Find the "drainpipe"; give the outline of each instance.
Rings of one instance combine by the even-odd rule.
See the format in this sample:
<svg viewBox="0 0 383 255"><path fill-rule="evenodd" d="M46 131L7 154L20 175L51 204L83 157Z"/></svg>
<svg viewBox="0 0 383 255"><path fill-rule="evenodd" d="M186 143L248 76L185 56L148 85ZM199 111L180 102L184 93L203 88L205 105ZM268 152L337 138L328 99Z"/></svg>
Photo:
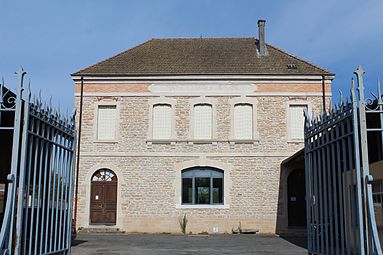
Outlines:
<svg viewBox="0 0 383 255"><path fill-rule="evenodd" d="M325 91L325 75L322 75L322 97L323 103L322 101L323 105L323 112L327 111L326 110L326 106Z"/></svg>
<svg viewBox="0 0 383 255"><path fill-rule="evenodd" d="M74 214L74 224L76 231L77 229L77 214L78 194L78 188L79 172L80 152L81 138L82 118L83 97L83 76L81 76L81 83L80 102L79 124L78 133L78 138L77 157L76 175L75 194Z"/></svg>

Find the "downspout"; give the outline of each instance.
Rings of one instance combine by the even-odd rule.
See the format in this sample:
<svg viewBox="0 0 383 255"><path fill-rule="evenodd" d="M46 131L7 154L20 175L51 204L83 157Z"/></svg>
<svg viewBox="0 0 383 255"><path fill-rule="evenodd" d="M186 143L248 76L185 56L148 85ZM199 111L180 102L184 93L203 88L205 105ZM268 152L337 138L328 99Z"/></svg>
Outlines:
<svg viewBox="0 0 383 255"><path fill-rule="evenodd" d="M75 193L74 215L74 226L76 231L77 229L77 213L78 195L78 185L79 175L79 171L80 163L79 165L80 159L80 152L81 138L82 118L83 97L83 76L81 76L81 83L80 102L80 108L79 119L78 138L77 157L76 174Z"/></svg>
<svg viewBox="0 0 383 255"><path fill-rule="evenodd" d="M326 106L325 91L325 75L322 75L322 98L323 108L323 112L327 111L326 110Z"/></svg>

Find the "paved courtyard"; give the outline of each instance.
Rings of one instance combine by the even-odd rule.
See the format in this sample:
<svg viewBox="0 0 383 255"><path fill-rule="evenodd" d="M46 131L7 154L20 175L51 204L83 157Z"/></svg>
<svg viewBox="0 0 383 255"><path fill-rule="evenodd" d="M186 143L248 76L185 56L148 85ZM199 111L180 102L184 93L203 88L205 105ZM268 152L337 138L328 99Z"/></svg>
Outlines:
<svg viewBox="0 0 383 255"><path fill-rule="evenodd" d="M251 255L249 254L292 254L296 255L303 254L307 254L305 247L305 238L294 238L286 239L275 236L253 235L223 235L201 236L187 236L159 234L160 235L138 234L115 235L109 234L79 234L73 244L72 251L73 255L101 254L118 255L116 254L139 255L169 255L178 254L182 255L207 254L211 255L220 254Z"/></svg>

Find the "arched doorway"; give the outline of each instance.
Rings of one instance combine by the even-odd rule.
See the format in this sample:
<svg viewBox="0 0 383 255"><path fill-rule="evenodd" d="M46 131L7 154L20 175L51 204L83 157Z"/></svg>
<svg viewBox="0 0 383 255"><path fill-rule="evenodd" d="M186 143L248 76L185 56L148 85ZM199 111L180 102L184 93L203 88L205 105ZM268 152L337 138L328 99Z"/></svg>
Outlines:
<svg viewBox="0 0 383 255"><path fill-rule="evenodd" d="M306 211L305 188L305 174L304 170L297 169L291 172L287 178L288 196L288 227L306 227L307 225Z"/></svg>
<svg viewBox="0 0 383 255"><path fill-rule="evenodd" d="M100 169L94 173L91 180L91 188L90 223L93 224L99 224L116 225L117 196L117 177L115 173L109 169Z"/></svg>

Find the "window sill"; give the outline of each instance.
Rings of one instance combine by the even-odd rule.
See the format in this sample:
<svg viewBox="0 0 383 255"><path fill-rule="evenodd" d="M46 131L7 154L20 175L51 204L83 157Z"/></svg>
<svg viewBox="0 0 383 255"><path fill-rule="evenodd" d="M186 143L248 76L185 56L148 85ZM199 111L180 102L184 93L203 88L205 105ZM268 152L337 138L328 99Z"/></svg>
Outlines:
<svg viewBox="0 0 383 255"><path fill-rule="evenodd" d="M258 139L232 139L228 140L222 139L147 139L146 142L148 145L155 144L173 144L185 143L190 145L197 144L209 144L216 145L219 143L228 143L232 145L233 144L258 144L260 140Z"/></svg>
<svg viewBox="0 0 383 255"><path fill-rule="evenodd" d="M232 144L257 144L259 143L259 139L232 139L234 140L229 140L229 143Z"/></svg>
<svg viewBox="0 0 383 255"><path fill-rule="evenodd" d="M113 144L118 143L118 140L96 140L92 142L95 143L108 143Z"/></svg>
<svg viewBox="0 0 383 255"><path fill-rule="evenodd" d="M304 139L291 139L286 142L288 143L304 143Z"/></svg>
<svg viewBox="0 0 383 255"><path fill-rule="evenodd" d="M176 207L176 209L229 209L230 207L230 205L223 205L221 204L215 205L205 204L207 205L199 204L193 204L195 205L189 204L177 204Z"/></svg>

